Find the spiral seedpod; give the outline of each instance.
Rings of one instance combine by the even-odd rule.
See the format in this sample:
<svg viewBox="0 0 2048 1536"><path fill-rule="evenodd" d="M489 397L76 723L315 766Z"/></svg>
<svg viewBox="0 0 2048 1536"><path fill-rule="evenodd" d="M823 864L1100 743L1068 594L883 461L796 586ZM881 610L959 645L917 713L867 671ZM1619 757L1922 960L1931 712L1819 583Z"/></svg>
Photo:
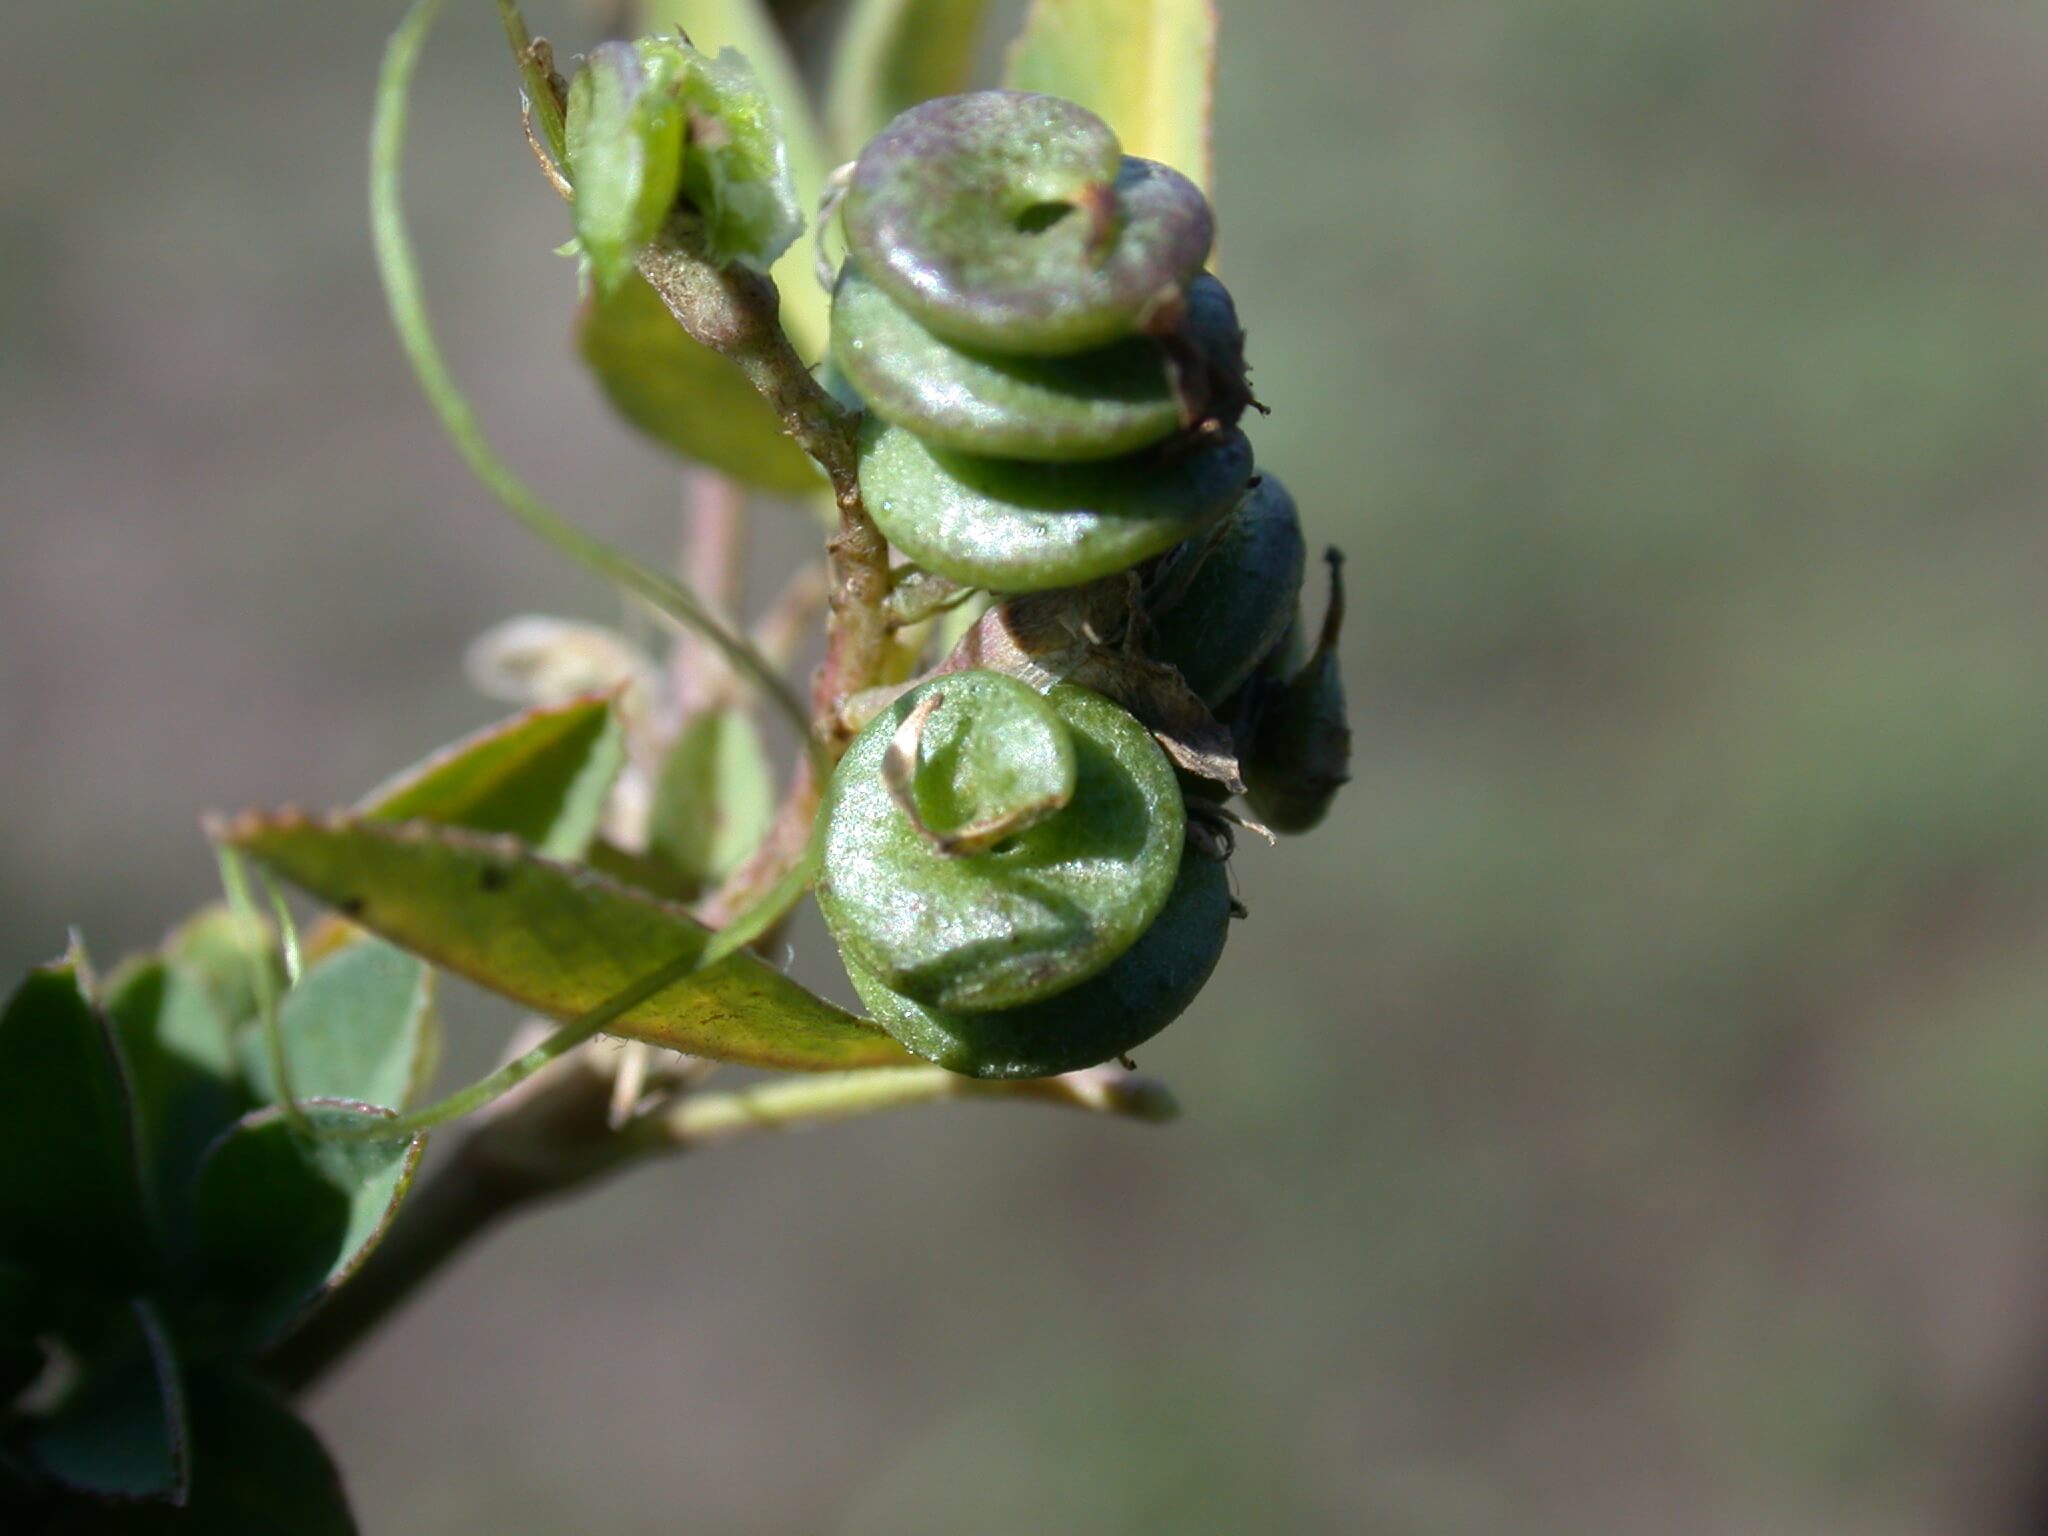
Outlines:
<svg viewBox="0 0 2048 1536"><path fill-rule="evenodd" d="M1252 475L1252 453L1235 423L1247 404L1241 330L1226 290L1202 270L1214 232L1202 191L1169 167L1124 155L1110 128L1080 106L1037 93L991 91L931 100L900 115L858 157L843 206L849 253L833 297L834 362L867 406L860 479L867 508L891 543L924 568L961 583L1010 593L1072 586L1130 568L1203 531L1234 507Z"/></svg>
<svg viewBox="0 0 2048 1536"><path fill-rule="evenodd" d="M911 690L864 729L835 771L825 802L819 903L858 992L874 1017L908 1048L954 1070L982 1077L1029 1077L1074 1069L1110 1058L1149 1038L1187 1006L1221 954L1230 901L1222 867L1187 846L1181 793L1172 766L1147 731L1119 706L1084 688L1060 684L1044 694L1002 673L966 671L935 678Z"/></svg>

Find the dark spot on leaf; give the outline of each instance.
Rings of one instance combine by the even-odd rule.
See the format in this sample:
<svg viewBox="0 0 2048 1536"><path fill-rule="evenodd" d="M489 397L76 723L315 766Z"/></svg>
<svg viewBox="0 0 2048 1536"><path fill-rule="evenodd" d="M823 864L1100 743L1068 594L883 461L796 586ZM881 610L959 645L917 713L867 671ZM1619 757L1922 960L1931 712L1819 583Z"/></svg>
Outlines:
<svg viewBox="0 0 2048 1536"><path fill-rule="evenodd" d="M360 917L366 908L366 900L360 896L349 896L338 903L338 910L345 916L352 919Z"/></svg>
<svg viewBox="0 0 2048 1536"><path fill-rule="evenodd" d="M480 871L479 880L480 887L485 891L494 892L503 889L509 880L506 871L496 866L486 866Z"/></svg>

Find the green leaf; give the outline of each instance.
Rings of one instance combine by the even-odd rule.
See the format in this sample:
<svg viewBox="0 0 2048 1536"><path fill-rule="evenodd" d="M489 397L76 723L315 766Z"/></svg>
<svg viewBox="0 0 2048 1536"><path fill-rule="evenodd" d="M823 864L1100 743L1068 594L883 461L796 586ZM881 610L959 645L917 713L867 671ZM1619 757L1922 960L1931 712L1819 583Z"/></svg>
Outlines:
<svg viewBox="0 0 2048 1536"><path fill-rule="evenodd" d="M355 1536L356 1530L335 1465L311 1429L270 1389L256 1381L213 1368L195 1369L188 1390L192 1446L192 1483L189 1503L179 1520L165 1522L166 1531L204 1532L209 1536Z"/></svg>
<svg viewBox="0 0 2048 1536"><path fill-rule="evenodd" d="M139 1134L124 1063L108 1023L85 995L75 959L31 970L0 1013L0 1260L19 1260L29 1268L110 1295L136 1289L150 1271L153 1244L139 1172Z"/></svg>
<svg viewBox="0 0 2048 1536"><path fill-rule="evenodd" d="M1022 32L1007 53L1005 79L1012 88L1044 92L1077 102L1101 116L1119 136L1126 153L1169 164L1213 194L1214 173L1211 132L1218 18L1213 0L1034 0Z"/></svg>
<svg viewBox="0 0 2048 1536"><path fill-rule="evenodd" d="M803 81L764 0L652 0L642 7L642 24L655 31L683 31L698 50L709 54L731 47L747 58L776 113L799 206L807 216L816 208L832 164L811 110ZM771 270L781 294L783 324L806 361L826 356L829 331L829 300L813 275L808 242L799 242L784 253Z"/></svg>
<svg viewBox="0 0 2048 1536"><path fill-rule="evenodd" d="M306 1305L346 1280L380 1238L408 1189L426 1138L371 1140L322 1137L320 1127L358 1126L365 1117L389 1118L389 1110L330 1098L301 1102L307 1126L303 1131L278 1107L253 1111L215 1143L201 1169L194 1202L194 1238L207 1294L242 1338L260 1343L275 1338Z"/></svg>
<svg viewBox="0 0 2048 1536"><path fill-rule="evenodd" d="M218 1134L251 1106L240 1082L232 1029L201 979L185 966L154 955L122 968L108 984L105 1008L126 1061L141 1138L143 1162L170 1218L176 1219L201 1156Z"/></svg>
<svg viewBox="0 0 2048 1536"><path fill-rule="evenodd" d="M601 840L592 847L585 861L595 870L627 886L666 901L688 902L701 892L698 884L685 878L672 867L647 853L631 852L605 840Z"/></svg>
<svg viewBox="0 0 2048 1536"><path fill-rule="evenodd" d="M708 256L719 266L738 263L765 273L794 245L805 225L775 107L746 57L729 47L714 55L692 51L684 53L683 98L690 122L689 144L682 171L682 191L702 216Z"/></svg>
<svg viewBox="0 0 2048 1536"><path fill-rule="evenodd" d="M608 697L585 697L554 707L533 709L450 746L372 791L358 806L359 814L379 820L425 820L515 836L541 852L563 858L581 857L600 828L606 800L625 761L624 734Z"/></svg>
<svg viewBox="0 0 2048 1536"><path fill-rule="evenodd" d="M767 831L774 812L773 771L757 726L743 710L717 708L691 716L661 766L650 809L649 851L683 878L689 890L702 890L721 880L757 846Z"/></svg>
<svg viewBox="0 0 2048 1536"><path fill-rule="evenodd" d="M578 319L578 348L611 404L629 423L675 451L756 488L780 494L806 494L823 488L822 473L783 431L781 421L733 363L690 338L651 286L636 274L608 295L594 293L587 298Z"/></svg>
<svg viewBox="0 0 2048 1536"><path fill-rule="evenodd" d="M198 982L228 1025L236 1027L255 1017L258 1010L257 975L260 967L269 967L276 992L283 992L287 978L272 926L223 902L206 906L170 934L163 946L164 957Z"/></svg>
<svg viewBox="0 0 2048 1536"><path fill-rule="evenodd" d="M986 0L855 0L844 22L834 55L825 113L839 155L850 159L897 114L918 102L968 89Z"/></svg>
<svg viewBox="0 0 2048 1536"><path fill-rule="evenodd" d="M508 842L423 824L372 824L341 815L319 820L289 812L243 817L214 833L316 896L349 911L354 920L436 964L545 1015L566 1020L590 1012L652 973L702 950L710 933L682 910L584 868L545 861ZM710 1058L794 1070L829 1070L904 1063L910 1058L876 1027L818 998L750 953L741 951L671 986L616 1020L608 1032Z"/></svg>
<svg viewBox="0 0 2048 1536"><path fill-rule="evenodd" d="M185 1397L178 1364L162 1321L148 1303L136 1301L115 1344L78 1392L30 1442L31 1454L45 1473L66 1488L110 1498L182 1500L190 1482L190 1447Z"/></svg>
<svg viewBox="0 0 2048 1536"><path fill-rule="evenodd" d="M362 1102L390 1109L404 1109L417 1096L434 1053L434 976L426 964L389 944L366 939L336 948L312 966L284 1000L278 1020L293 1093L303 1099L323 1098ZM274 1102L282 1100L267 1054L250 1037L246 1072L255 1091Z"/></svg>
<svg viewBox="0 0 2048 1536"><path fill-rule="evenodd" d="M684 68L679 50L672 43L643 49L627 42L607 42L590 51L586 65L571 82L566 123L567 172L576 192L570 208L576 233L600 291L611 291L632 275L637 256L661 229L675 203L681 181L685 116L679 97Z"/></svg>

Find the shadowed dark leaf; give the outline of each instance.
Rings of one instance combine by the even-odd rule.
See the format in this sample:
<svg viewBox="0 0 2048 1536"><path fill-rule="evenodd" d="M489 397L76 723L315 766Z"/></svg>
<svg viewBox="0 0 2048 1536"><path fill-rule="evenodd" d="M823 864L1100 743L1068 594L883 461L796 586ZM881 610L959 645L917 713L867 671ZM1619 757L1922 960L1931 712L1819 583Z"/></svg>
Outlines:
<svg viewBox="0 0 2048 1536"><path fill-rule="evenodd" d="M76 961L37 967L22 981L0 1014L0 1260L16 1259L37 1273L63 1276L78 1285L116 1295L136 1290L148 1275L153 1245L138 1167L138 1130L125 1069L114 1034L84 993Z"/></svg>
<svg viewBox="0 0 2048 1536"><path fill-rule="evenodd" d="M222 1321L242 1338L260 1343L275 1337L302 1308L348 1277L379 1239L409 1187L425 1139L342 1140L317 1134L322 1127L353 1128L389 1113L373 1106L334 1100L307 1100L301 1104L309 1128L300 1130L276 1107L252 1112L217 1142L201 1168L194 1203L194 1241L209 1298L222 1309Z"/></svg>

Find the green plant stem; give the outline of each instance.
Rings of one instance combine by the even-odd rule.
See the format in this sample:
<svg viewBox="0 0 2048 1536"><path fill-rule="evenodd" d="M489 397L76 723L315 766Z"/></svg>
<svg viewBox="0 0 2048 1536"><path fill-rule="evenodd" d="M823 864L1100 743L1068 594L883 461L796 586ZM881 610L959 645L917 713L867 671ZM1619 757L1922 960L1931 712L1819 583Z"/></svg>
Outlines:
<svg viewBox="0 0 2048 1536"><path fill-rule="evenodd" d="M401 1209L392 1231L345 1287L265 1360L266 1373L290 1391L305 1390L410 1298L451 1258L497 1222L652 1156L677 1155L753 1133L788 1130L935 1103L982 1098L1037 1102L1154 1123L1172 1119L1178 1109L1164 1085L1108 1065L1056 1078L984 1083L931 1067L885 1069L772 1082L728 1093L691 1096L614 1130L609 1123L609 1076L571 1060L499 1102Z"/></svg>
<svg viewBox="0 0 2048 1536"><path fill-rule="evenodd" d="M1110 1066L1056 1077L1011 1081L987 1081L965 1077L938 1067L887 1068L771 1081L728 1093L693 1096L636 1124L634 1134L658 1147L689 1149L755 1132L789 1129L928 1104L970 1099L1029 1100L1156 1123L1172 1120L1179 1110L1165 1084Z"/></svg>
<svg viewBox="0 0 2048 1536"><path fill-rule="evenodd" d="M427 313L423 285L403 213L401 169L409 115L409 89L427 33L444 0L416 0L388 44L378 84L371 151L370 209L377 260L394 326L422 388L448 436L481 482L528 529L574 561L637 596L710 641L736 669L749 677L789 718L807 742L811 737L810 716L798 695L745 638L720 626L696 596L678 583L582 531L548 507L494 450L447 364Z"/></svg>

